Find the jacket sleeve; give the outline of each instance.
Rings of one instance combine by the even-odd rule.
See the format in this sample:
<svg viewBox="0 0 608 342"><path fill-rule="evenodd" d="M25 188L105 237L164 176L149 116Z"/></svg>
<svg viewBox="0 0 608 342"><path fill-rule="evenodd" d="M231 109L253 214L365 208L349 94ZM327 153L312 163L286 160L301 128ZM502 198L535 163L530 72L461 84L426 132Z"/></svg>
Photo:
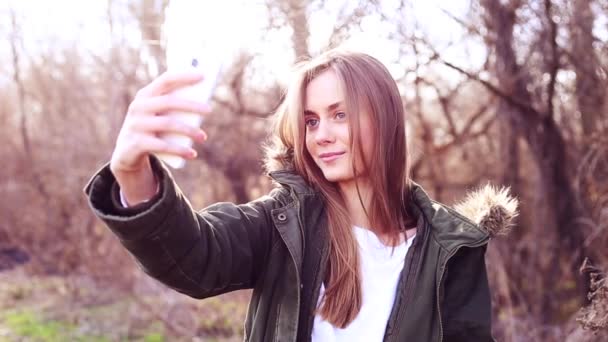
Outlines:
<svg viewBox="0 0 608 342"><path fill-rule="evenodd" d="M485 252L487 245L471 248L461 248L451 259L447 267L442 306L442 320L444 324L444 341L449 342L472 341L487 342L494 341L491 331L491 299L485 263Z"/></svg>
<svg viewBox="0 0 608 342"><path fill-rule="evenodd" d="M277 237L272 226L271 209L279 200L285 190L276 189L268 195L247 204L217 203L198 212L194 211L164 165L155 157L151 157L152 166L160 185L159 193L148 202L125 208L120 204L119 187L107 164L94 175L85 188L89 204L93 211L119 239L122 244L135 258L139 265L146 273L172 288L195 298L203 298L234 290L253 287L266 262L272 243Z"/></svg>

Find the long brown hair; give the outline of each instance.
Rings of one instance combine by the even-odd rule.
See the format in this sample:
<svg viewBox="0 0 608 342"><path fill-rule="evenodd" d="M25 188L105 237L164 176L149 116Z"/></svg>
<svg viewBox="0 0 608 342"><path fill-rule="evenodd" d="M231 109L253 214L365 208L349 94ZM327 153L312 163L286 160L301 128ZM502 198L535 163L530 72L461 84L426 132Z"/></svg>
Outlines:
<svg viewBox="0 0 608 342"><path fill-rule="evenodd" d="M344 89L346 106L349 115L350 143L351 151L355 151L352 166L355 175L362 173L355 168L356 158L361 158L360 140L360 109L365 107L371 116L372 132L366 132L376 139L373 152L363 163L373 192L369 208L364 208L375 233L388 235L393 243L399 240L401 231L412 225L412 220L406 209L409 185L405 112L397 85L383 64L369 55L332 49L312 60L298 64L284 99L275 116L274 134L266 150L266 160L272 159L291 164L300 175L323 194L328 216L330 247L326 279L326 289L320 313L323 318L335 326L343 328L353 321L361 309L362 296L359 254L350 219L343 197L336 184L328 181L305 147L304 101L308 84L322 72L330 69L335 72Z"/></svg>

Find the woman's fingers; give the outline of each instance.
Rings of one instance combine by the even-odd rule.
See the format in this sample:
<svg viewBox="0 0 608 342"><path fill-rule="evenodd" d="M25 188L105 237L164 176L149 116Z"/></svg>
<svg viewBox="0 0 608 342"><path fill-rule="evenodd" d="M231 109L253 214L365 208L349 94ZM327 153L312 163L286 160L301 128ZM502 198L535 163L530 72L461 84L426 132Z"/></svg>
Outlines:
<svg viewBox="0 0 608 342"><path fill-rule="evenodd" d="M192 113L205 114L210 113L211 109L209 105L201 102L184 99L174 95L167 94L164 95L146 98L136 98L129 107L129 113L136 115L140 114L147 115L155 115L158 113L163 113L173 111L179 111Z"/></svg>
<svg viewBox="0 0 608 342"><path fill-rule="evenodd" d="M138 91L137 95L130 105L126 116L118 136L111 163L112 172L116 175L132 174L150 168L147 156L151 153L164 153L179 156L186 159L193 159L196 155L195 150L186 146L181 146L160 138L164 134L175 133L187 136L198 142L206 141L206 135L198 126L192 127L172 115L161 115L173 112L191 113L198 115L210 113L210 105L180 97L172 91L200 82L204 75L191 72L176 73L172 72L166 72Z"/></svg>
<svg viewBox="0 0 608 342"><path fill-rule="evenodd" d="M148 117L139 121L134 125L137 125L136 130L152 134L157 134L174 133L188 136L198 142L206 141L207 136L205 132L198 127L194 127L175 118L169 115L160 115L162 116Z"/></svg>
<svg viewBox="0 0 608 342"><path fill-rule="evenodd" d="M165 72L155 79L150 84L139 90L136 97L148 97L162 95L181 87L194 84L201 81L203 78L203 74L192 72Z"/></svg>
<svg viewBox="0 0 608 342"><path fill-rule="evenodd" d="M191 159L196 157L196 152L193 148L176 144L173 144L157 137L147 134L139 134L131 137L125 144L124 148L129 151L128 155L133 156L135 160L138 155L153 153L165 153L180 156L187 159Z"/></svg>
<svg viewBox="0 0 608 342"><path fill-rule="evenodd" d="M180 156L186 159L192 159L196 157L196 150L190 147L173 144L161 139L155 137L147 136L143 139L142 143L145 144L146 150L152 153L164 153L176 155Z"/></svg>

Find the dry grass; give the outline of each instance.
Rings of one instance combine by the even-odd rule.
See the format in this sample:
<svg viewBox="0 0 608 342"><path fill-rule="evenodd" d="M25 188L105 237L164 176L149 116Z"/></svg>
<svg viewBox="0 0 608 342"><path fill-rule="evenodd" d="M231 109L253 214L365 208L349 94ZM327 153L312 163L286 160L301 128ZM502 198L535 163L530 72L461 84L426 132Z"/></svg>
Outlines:
<svg viewBox="0 0 608 342"><path fill-rule="evenodd" d="M596 333L608 333L608 278L606 278L606 274L597 268L585 265L583 268L590 272L591 283L588 298L591 303L586 307L582 308L577 319L584 329L588 329Z"/></svg>
<svg viewBox="0 0 608 342"><path fill-rule="evenodd" d="M138 288L148 288L138 296L111 285L95 282L86 277L31 276L20 270L0 273L0 341L151 341L238 341L242 340L242 331L249 293L239 292L202 301L198 301L176 293L159 285L148 279L143 279Z"/></svg>

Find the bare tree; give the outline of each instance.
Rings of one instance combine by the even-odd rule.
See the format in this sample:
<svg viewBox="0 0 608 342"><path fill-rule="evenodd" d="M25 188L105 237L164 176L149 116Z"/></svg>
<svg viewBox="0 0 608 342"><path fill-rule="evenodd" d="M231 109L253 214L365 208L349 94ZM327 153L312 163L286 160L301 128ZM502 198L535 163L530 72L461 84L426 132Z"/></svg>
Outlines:
<svg viewBox="0 0 608 342"><path fill-rule="evenodd" d="M36 162L31 140L28 122L28 112L26 108L26 91L22 79L21 69L23 63L20 50L23 47L20 26L15 12L12 8L9 10L11 22L11 31L9 41L12 55L13 81L17 89L17 101L18 111L20 118L20 132L23 149L23 155L24 169L30 175L30 179L42 197L49 200L49 193L40 176L36 167Z"/></svg>
<svg viewBox="0 0 608 342"><path fill-rule="evenodd" d="M309 2L305 0L268 0L266 3L268 10L268 14L270 23L269 28L286 27L291 28L292 32L291 38L296 60L303 60L310 56L308 39L310 35L308 24L308 6Z"/></svg>
<svg viewBox="0 0 608 342"><path fill-rule="evenodd" d="M569 23L570 39L570 49L568 52L569 61L572 65L576 75L576 89L575 93L580 114L582 130L584 136L588 136L597 130L599 125L604 125L604 111L607 79L605 71L603 71L598 57L595 53L594 45L593 26L596 18L590 6L596 1L582 0L577 0L570 3L573 9L571 19Z"/></svg>
<svg viewBox="0 0 608 342"><path fill-rule="evenodd" d="M161 26L165 19L165 10L169 3L169 0L143 0L138 2L130 2L129 7L131 12L137 21L141 34L142 39L149 54L153 59L156 64L161 71L166 69L165 50L161 40Z"/></svg>
<svg viewBox="0 0 608 342"><path fill-rule="evenodd" d="M540 104L541 110L536 110L532 96L528 89L529 72L517 62L513 44L513 31L517 16L516 12L521 2L513 1L505 5L496 0L483 0L481 4L485 10L486 25L491 33L490 41L495 52L495 73L500 88L504 93L502 97L507 101L512 110L500 113L508 120L515 131L520 132L528 144L541 174L539 190L546 205L546 214L541 216L544 226L554 231L554 237L557 241L551 251L552 259L545 265L549 274L545 288L555 284L562 271L557 268L560 252L565 249L575 253L570 262L571 277L575 277L579 294L582 298L588 292L584 280L576 277L576 272L582 263L585 254L583 230L575 223L577 219L583 216L572 187L569 174L571 170L566 152L566 144L555 121L554 100L556 75L560 67L558 58L557 31L556 24L553 18L552 5L549 0L545 0L545 16L543 20L547 23L548 49L541 52L545 57L545 67L550 80L546 83L545 103ZM544 304L544 317L550 317L549 312L556 312L555 301L547 298Z"/></svg>

